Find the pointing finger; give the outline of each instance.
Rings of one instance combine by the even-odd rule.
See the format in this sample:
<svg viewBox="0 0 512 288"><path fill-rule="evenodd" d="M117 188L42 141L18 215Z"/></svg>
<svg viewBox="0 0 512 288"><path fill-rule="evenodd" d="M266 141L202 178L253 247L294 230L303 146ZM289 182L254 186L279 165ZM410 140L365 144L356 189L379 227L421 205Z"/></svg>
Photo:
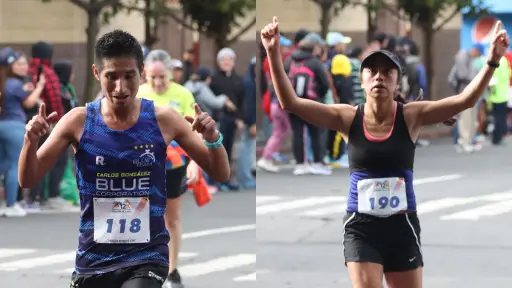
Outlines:
<svg viewBox="0 0 512 288"><path fill-rule="evenodd" d="M278 25L278 19L275 15L273 18L273 23L274 25Z"/></svg>
<svg viewBox="0 0 512 288"><path fill-rule="evenodd" d="M200 115L202 112L198 104L196 102L194 105L194 108L196 115Z"/></svg>
<svg viewBox="0 0 512 288"><path fill-rule="evenodd" d="M39 115L44 118L46 119L46 110L45 103L42 103L39 108Z"/></svg>
<svg viewBox="0 0 512 288"><path fill-rule="evenodd" d="M496 24L494 33L495 35L498 34L501 29L501 28L502 23L500 19Z"/></svg>

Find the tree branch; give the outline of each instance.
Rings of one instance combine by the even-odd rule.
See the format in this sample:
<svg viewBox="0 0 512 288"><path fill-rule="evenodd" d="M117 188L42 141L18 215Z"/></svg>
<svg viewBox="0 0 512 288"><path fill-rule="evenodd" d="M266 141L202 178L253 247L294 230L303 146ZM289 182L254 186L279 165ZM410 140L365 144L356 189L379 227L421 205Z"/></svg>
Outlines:
<svg viewBox="0 0 512 288"><path fill-rule="evenodd" d="M256 15L251 21L251 22L237 32L234 36L227 40L228 45L229 44L231 44L235 41L241 36L251 29L256 23Z"/></svg>
<svg viewBox="0 0 512 288"><path fill-rule="evenodd" d="M158 7L154 9L148 8L142 8L134 6L130 6L123 3L120 3L121 7L125 9L136 11L144 14L147 13L151 13L155 12L163 16L166 16L172 19L180 25L185 28L189 30L195 30L195 28L180 16L176 15L175 11L172 9L168 7Z"/></svg>
<svg viewBox="0 0 512 288"><path fill-rule="evenodd" d="M121 1L119 0L102 0L104 1L96 2L96 4L91 7L90 6L91 10L101 11L104 8L110 6L112 6L119 3Z"/></svg>
<svg viewBox="0 0 512 288"><path fill-rule="evenodd" d="M82 0L69 0L69 2L73 4L86 11L90 10L88 9L90 8L88 3Z"/></svg>
<svg viewBox="0 0 512 288"><path fill-rule="evenodd" d="M455 9L451 14L444 19L442 21L438 26L433 28L433 31L436 32L438 31L451 20L460 12L460 9Z"/></svg>
<svg viewBox="0 0 512 288"><path fill-rule="evenodd" d="M389 12L400 20L408 21L409 20L407 17L400 14L400 9L397 7L388 4L383 1L379 1L377 5L378 9L383 9L388 12ZM369 6L367 2L365 1L350 1L349 4L357 6L361 6L368 10L369 10Z"/></svg>

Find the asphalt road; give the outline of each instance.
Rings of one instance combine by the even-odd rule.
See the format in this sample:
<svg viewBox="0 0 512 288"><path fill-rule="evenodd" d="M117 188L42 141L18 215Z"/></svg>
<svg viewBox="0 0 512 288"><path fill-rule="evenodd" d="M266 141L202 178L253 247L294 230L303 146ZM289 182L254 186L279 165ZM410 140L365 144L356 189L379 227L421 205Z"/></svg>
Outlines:
<svg viewBox="0 0 512 288"><path fill-rule="evenodd" d="M415 188L422 229L423 254L425 263L424 274L424 287L446 288L512 287L512 249L510 224L512 219L512 147L486 147L481 151L472 155L456 153L446 139L429 147L417 149L415 171ZM326 288L351 287L342 254L342 219L349 178L347 169L337 170L333 176L293 176L289 168L277 175L258 171L257 208L258 283L261 287Z"/></svg>
<svg viewBox="0 0 512 288"><path fill-rule="evenodd" d="M191 195L186 195L183 206L182 218L184 237L179 268L186 288L209 287L215 288L246 287L255 287L256 283L255 202L255 191L244 191L235 193L217 193L214 197L213 202L202 208L197 207ZM52 288L69 287L71 272L74 266L74 256L77 245L79 214L75 213L63 213L59 214L48 214L30 215L24 218L0 218L0 288Z"/></svg>

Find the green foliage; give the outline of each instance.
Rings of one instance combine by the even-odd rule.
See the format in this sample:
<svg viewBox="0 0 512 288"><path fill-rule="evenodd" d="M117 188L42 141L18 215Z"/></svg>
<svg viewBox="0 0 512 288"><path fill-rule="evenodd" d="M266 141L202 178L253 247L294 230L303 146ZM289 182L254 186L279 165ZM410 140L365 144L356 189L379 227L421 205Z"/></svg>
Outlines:
<svg viewBox="0 0 512 288"><path fill-rule="evenodd" d="M398 8L403 10L410 20L412 20L421 26L427 25L431 25L437 21L441 20L442 15L447 15L450 11L454 12L447 17L452 17L463 9L468 11L468 13L475 14L480 14L488 12L484 0L413 0L415 1L407 0L397 0ZM380 0L382 5L383 0Z"/></svg>
<svg viewBox="0 0 512 288"><path fill-rule="evenodd" d="M351 5L355 6L355 2L350 0L310 0L320 6L321 8L325 9L329 9L331 10L333 15L337 15L346 7L350 5Z"/></svg>
<svg viewBox="0 0 512 288"><path fill-rule="evenodd" d="M123 10L123 6L120 2L108 7L108 9L103 9L101 12L101 19L103 24L107 24L111 22L109 21L118 13Z"/></svg>
<svg viewBox="0 0 512 288"><path fill-rule="evenodd" d="M246 14L256 9L256 0L217 0L213 1L209 0L180 0L184 14L191 17L198 25L201 30L214 37L222 37L226 38L234 28L239 28L242 24L237 21L247 16Z"/></svg>
<svg viewBox="0 0 512 288"><path fill-rule="evenodd" d="M120 0L96 0L92 1L74 0L67 0L72 4L80 8L88 14L101 14L101 19L103 24L108 24L112 18L114 16L122 10L124 6L121 4ZM53 0L40 0L44 3L48 3L53 2Z"/></svg>

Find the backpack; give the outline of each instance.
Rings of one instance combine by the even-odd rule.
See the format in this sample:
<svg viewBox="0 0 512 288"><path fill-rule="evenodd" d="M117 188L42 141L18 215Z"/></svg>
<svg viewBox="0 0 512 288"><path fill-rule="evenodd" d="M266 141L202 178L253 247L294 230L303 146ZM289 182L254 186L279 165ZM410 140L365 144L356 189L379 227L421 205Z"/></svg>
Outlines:
<svg viewBox="0 0 512 288"><path fill-rule="evenodd" d="M318 96L314 88L316 87L315 78L315 74L310 68L305 65L306 60L304 61L296 62L292 60L290 63L290 67L288 75L294 89L298 97L303 98L315 100Z"/></svg>

